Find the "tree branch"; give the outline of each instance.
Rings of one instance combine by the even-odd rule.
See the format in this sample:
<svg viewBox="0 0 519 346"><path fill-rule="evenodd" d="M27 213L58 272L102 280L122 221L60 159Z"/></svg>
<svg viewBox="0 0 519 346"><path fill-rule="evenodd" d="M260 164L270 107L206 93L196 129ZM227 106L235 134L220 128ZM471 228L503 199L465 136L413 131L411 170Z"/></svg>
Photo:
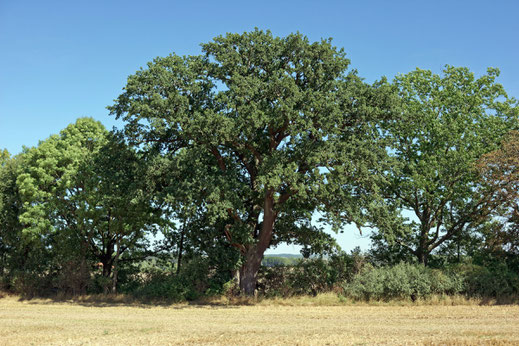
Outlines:
<svg viewBox="0 0 519 346"><path fill-rule="evenodd" d="M222 156L216 147L211 147L210 149L211 153L215 156L218 162L218 165L221 170L225 172L227 168L224 160Z"/></svg>

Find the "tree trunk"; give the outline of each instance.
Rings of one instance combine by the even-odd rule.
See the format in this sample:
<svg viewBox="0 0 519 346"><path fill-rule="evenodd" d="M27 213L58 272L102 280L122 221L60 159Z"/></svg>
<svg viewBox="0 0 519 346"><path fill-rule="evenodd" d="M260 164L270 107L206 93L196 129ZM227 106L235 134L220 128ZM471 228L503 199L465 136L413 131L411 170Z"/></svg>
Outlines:
<svg viewBox="0 0 519 346"><path fill-rule="evenodd" d="M240 288L242 292L246 295L251 296L255 294L256 285L257 281L257 274L261 265L261 261L263 257L263 253L259 253L257 245L249 249L246 255L245 263L243 265L240 269Z"/></svg>
<svg viewBox="0 0 519 346"><path fill-rule="evenodd" d="M116 294L117 292L118 271L118 261L120 254L120 239L117 239L117 240L116 244L117 248L115 256L113 263L114 268L113 269L112 288L111 290L113 294Z"/></svg>
<svg viewBox="0 0 519 346"><path fill-rule="evenodd" d="M114 261L115 265L113 275L112 284L112 288L111 290L113 294L115 294L117 293L117 289L118 273L117 263L115 262Z"/></svg>
<svg viewBox="0 0 519 346"><path fill-rule="evenodd" d="M428 256L429 254L426 249L419 248L417 252L417 257L419 261L419 263L424 264L422 265L427 266L428 262Z"/></svg>
<svg viewBox="0 0 519 346"><path fill-rule="evenodd" d="M273 209L274 202L272 193L268 193L264 203L264 211L262 227L259 233L257 242L253 245L247 248L245 255L245 262L240 269L240 290L246 295L251 296L255 294L257 276L265 250L269 247L277 214Z"/></svg>
<svg viewBox="0 0 519 346"><path fill-rule="evenodd" d="M108 281L109 276L110 278L111 272L111 261L107 260L105 260L101 262L103 266L103 274L102 272L103 278L104 278ZM109 293L109 288L107 282L103 282L103 294L106 295Z"/></svg>
<svg viewBox="0 0 519 346"><path fill-rule="evenodd" d="M112 259L113 250L112 247L108 247L108 248L104 254L99 258L101 263L103 267L102 274L104 280L103 281L103 292L106 296L109 293L110 289L109 284L110 286L110 278L112 274L113 257Z"/></svg>
<svg viewBox="0 0 519 346"><path fill-rule="evenodd" d="M184 222L184 224L181 231L181 236L178 247L177 268L176 271L177 276L180 273L182 256L183 250L184 237L186 225Z"/></svg>
<svg viewBox="0 0 519 346"><path fill-rule="evenodd" d="M416 251L416 254L418 258L419 262L425 266L427 266L428 254L429 254L427 242L427 233L430 228L429 226L422 226L421 231L418 247Z"/></svg>

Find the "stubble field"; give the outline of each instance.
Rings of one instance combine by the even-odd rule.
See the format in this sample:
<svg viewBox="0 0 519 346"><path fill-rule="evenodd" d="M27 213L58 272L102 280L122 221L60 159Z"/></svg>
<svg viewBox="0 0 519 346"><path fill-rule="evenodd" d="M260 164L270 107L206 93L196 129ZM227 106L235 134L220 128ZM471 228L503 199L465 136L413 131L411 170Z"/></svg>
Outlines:
<svg viewBox="0 0 519 346"><path fill-rule="evenodd" d="M314 306L288 306L275 302L252 305L189 305L185 304L162 306L133 304L129 305L88 302L55 302L47 300L34 300L22 301L15 297L0 298L0 345L56 344L95 345L188 344L256 345L297 344L303 345L340 344L519 344L519 305L484 306L472 305L448 306L430 305L380 306L362 305Z"/></svg>

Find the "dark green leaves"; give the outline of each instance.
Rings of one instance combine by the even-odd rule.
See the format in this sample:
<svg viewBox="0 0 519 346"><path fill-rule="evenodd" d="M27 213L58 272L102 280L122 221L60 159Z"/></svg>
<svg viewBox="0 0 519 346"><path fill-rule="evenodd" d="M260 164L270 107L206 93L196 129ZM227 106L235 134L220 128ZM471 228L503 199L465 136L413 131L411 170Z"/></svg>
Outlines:
<svg viewBox="0 0 519 346"><path fill-rule="evenodd" d="M238 214L257 219L266 194L274 193L278 211L284 210L283 204L293 197L301 200L307 211L315 210L333 196L344 201L351 195L352 186L370 181L384 154L383 149L376 141L380 133L376 126L379 120L389 116L391 104L394 100L391 89L384 81L372 86L366 84L352 71L347 70L349 63L343 50L335 48L328 39L312 43L301 34L292 34L285 37L275 37L269 32L257 30L248 33L220 36L201 46L205 55L196 57L179 57L174 55L156 59L146 68L129 77L125 90L110 109L111 113L126 120L126 134L131 141L145 145L141 147L149 152L154 148L186 166L195 167L201 156L213 157L202 161L219 169L212 173L224 177L225 182L210 188L213 192L205 197L209 208L222 210L233 209ZM176 154L180 148L196 154L185 161L185 154ZM190 179L200 179L200 186L207 178L201 176ZM355 218L352 210L344 220ZM327 184L335 184L333 189L326 188Z"/></svg>

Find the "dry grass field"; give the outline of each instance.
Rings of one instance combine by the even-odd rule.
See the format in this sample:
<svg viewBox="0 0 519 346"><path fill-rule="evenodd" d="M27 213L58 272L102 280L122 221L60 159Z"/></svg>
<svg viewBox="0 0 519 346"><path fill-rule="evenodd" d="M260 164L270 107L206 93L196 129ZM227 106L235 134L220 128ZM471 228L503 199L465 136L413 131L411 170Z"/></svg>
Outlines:
<svg viewBox="0 0 519 346"><path fill-rule="evenodd" d="M339 304L326 304L326 299L291 301L288 305L278 301L263 301L253 305L228 305L224 304L190 305L148 305L113 303L94 301L57 302L39 299L23 301L15 297L0 298L0 345L52 344L57 345L101 345L182 344L265 345L288 344L292 345L383 344L519 344L519 305L481 306L472 304L455 306L414 304L393 305Z"/></svg>

